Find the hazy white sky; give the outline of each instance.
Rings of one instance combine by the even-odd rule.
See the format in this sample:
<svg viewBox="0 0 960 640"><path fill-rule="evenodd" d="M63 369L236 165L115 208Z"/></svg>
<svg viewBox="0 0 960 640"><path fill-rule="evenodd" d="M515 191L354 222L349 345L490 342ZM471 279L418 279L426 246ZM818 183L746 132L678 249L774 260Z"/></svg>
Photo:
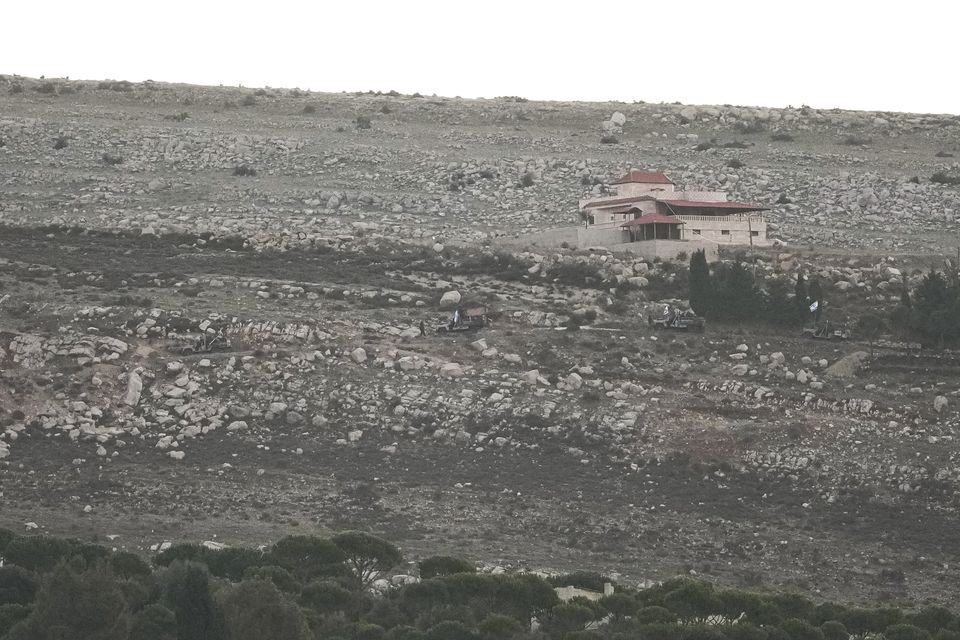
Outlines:
<svg viewBox="0 0 960 640"><path fill-rule="evenodd" d="M377 90L470 97L517 95L533 99L680 101L691 104L785 105L960 114L960 4L954 0L915 0L911 2L844 0L753 1L719 0L550 1L458 0L245 1L171 0L7 0L2 12L4 24L0 38L0 73L83 79L163 80L206 84L287 87L327 91Z"/></svg>

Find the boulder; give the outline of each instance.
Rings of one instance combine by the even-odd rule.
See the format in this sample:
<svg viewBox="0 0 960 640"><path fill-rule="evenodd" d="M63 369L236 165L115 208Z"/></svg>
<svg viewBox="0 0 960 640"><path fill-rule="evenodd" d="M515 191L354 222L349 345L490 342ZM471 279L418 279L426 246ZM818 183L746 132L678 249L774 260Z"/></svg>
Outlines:
<svg viewBox="0 0 960 640"><path fill-rule="evenodd" d="M457 290L450 290L443 294L440 300L440 308L453 308L460 304L462 296Z"/></svg>
<svg viewBox="0 0 960 640"><path fill-rule="evenodd" d="M367 355L366 351L362 347L358 347L351 352L350 356L353 361L358 364L364 363L367 359Z"/></svg>
<svg viewBox="0 0 960 640"><path fill-rule="evenodd" d="M128 375L127 388L123 400L124 404L132 407L137 406L140 400L143 386L142 380L138 373L132 372Z"/></svg>
<svg viewBox="0 0 960 640"><path fill-rule="evenodd" d="M944 395L939 395L934 398L933 406L934 410L939 414L946 410L948 406L948 400Z"/></svg>

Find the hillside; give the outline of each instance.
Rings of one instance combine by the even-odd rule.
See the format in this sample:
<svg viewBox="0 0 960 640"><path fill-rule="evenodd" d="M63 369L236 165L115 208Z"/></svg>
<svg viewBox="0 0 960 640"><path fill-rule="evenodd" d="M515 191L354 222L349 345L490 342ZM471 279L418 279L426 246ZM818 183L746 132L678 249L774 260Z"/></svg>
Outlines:
<svg viewBox="0 0 960 640"><path fill-rule="evenodd" d="M635 582L706 573L721 583L785 589L862 603L952 602L960 593L953 539L960 472L956 451L959 356L949 352L916 356L891 338L861 367L851 355L872 350L865 342L810 341L793 328L712 322L704 334L656 333L644 323L653 303L687 297L686 263L655 262L599 251L542 251L507 241L523 233L578 222L577 199L602 193L630 166L661 171L689 189L725 189L735 199L766 205L779 246L758 252L756 267L761 282L815 278L824 286L831 320L852 323L867 310L887 314L928 268L947 269L960 241L960 187L945 183L960 173L960 118L955 116L658 104L537 103L509 97L488 100L33 79L1 76L0 98L0 525L19 530L28 522L53 535L116 536L114 544L137 552L164 541L218 540L254 546L292 533L360 529L390 538L412 555L450 551L496 565L561 571L588 567ZM469 338L436 336L431 329L450 315L440 298L451 291L490 310L494 325ZM627 119L621 130L602 124L618 111Z"/></svg>

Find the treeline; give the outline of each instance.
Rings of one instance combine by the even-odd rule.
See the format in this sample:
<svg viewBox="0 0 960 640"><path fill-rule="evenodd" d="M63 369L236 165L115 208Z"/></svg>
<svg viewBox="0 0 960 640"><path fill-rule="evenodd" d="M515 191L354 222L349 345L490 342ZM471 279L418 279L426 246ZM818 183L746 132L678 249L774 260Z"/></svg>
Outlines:
<svg viewBox="0 0 960 640"><path fill-rule="evenodd" d="M783 280L774 280L767 283L765 289L758 288L751 270L739 261L731 263L716 263L711 270L703 250L698 250L691 255L689 273L689 301L694 312L708 319L743 322L759 322L779 326L798 326L811 319L819 320L823 305L823 292L819 280L813 279L808 283L801 272L792 287Z"/></svg>
<svg viewBox="0 0 960 640"><path fill-rule="evenodd" d="M925 274L917 287L911 293L904 283L899 304L889 316L890 328L904 337L917 341L926 346L935 346L942 347L960 344L960 275L954 274L950 281L940 272L932 270Z"/></svg>
<svg viewBox="0 0 960 640"><path fill-rule="evenodd" d="M402 576L384 580L402 561L401 551L385 540L363 533L347 532L328 539L310 536L287 536L266 549L229 548L215 551L199 545L181 544L166 549L147 562L136 555L81 542L41 536L18 536L0 529L0 639L9 640L511 640L842 640L869 634L889 640L960 640L960 620L948 609L933 606L910 612L892 608L867 609L814 601L794 594L759 594L679 577L644 591L618 587L611 594L595 599L580 597L561 603L553 587L567 585L600 592L608 579L593 573L578 573L546 580L530 574L477 574L472 562L438 555L419 562L419 580Z"/></svg>

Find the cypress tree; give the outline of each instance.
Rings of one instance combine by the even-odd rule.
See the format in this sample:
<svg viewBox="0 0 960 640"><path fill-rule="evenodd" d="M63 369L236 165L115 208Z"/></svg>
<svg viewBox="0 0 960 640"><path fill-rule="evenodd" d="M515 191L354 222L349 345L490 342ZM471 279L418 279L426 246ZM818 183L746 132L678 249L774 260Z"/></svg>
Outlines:
<svg viewBox="0 0 960 640"><path fill-rule="evenodd" d="M794 288L795 298L795 303L801 314L800 318L805 318L809 307L807 287L802 271L797 273L797 280Z"/></svg>
<svg viewBox="0 0 960 640"><path fill-rule="evenodd" d="M689 299L690 305L694 312L701 316L706 316L712 312L711 298L712 294L711 276L705 255L705 250L694 251L690 258L689 277Z"/></svg>

